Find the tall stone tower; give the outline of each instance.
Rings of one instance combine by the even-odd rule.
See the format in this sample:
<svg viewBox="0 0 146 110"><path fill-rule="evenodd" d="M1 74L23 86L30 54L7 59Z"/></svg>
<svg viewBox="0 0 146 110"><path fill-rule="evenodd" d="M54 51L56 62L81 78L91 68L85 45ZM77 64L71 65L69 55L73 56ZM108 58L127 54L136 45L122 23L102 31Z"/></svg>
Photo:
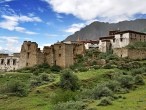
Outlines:
<svg viewBox="0 0 146 110"><path fill-rule="evenodd" d="M39 47L38 49L38 44L35 42L28 41L24 41L24 42L21 48L20 57L19 68L30 67L35 66L33 65L43 64L44 62L44 56L40 49Z"/></svg>

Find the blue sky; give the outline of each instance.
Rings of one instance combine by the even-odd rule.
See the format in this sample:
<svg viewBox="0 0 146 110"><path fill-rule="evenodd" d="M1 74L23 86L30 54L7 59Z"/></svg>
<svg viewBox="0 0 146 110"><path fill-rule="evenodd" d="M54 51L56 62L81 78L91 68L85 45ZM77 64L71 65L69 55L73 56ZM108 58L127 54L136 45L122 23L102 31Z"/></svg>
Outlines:
<svg viewBox="0 0 146 110"><path fill-rule="evenodd" d="M19 52L22 44L24 40L29 40L37 42L41 48L45 45L50 45L58 41L62 41L63 40L68 36L84 27L94 21L109 22L117 22L125 20L141 19L141 18L145 19L146 17L146 0L120 0L122 1L116 0L0 0L0 50L8 50L12 52Z"/></svg>

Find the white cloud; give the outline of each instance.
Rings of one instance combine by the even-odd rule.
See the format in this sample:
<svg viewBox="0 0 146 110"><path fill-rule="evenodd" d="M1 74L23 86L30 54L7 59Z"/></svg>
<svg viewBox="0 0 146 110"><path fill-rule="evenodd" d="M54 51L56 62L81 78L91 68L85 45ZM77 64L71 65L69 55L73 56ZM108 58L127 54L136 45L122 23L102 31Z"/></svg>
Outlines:
<svg viewBox="0 0 146 110"><path fill-rule="evenodd" d="M0 22L0 28L6 29L10 31L15 31L28 34L33 35L33 34L37 34L37 33L29 31L23 27L18 26L21 24L19 23L28 22L42 22L42 21L39 17L35 17L21 16L16 16L18 15L11 16L3 15L1 16L4 20Z"/></svg>
<svg viewBox="0 0 146 110"><path fill-rule="evenodd" d="M79 23L77 24L72 24L69 28L64 31L70 33L71 33L71 34L75 32L80 30L81 28L85 27L85 24L83 23Z"/></svg>
<svg viewBox="0 0 146 110"><path fill-rule="evenodd" d="M97 21L95 18L94 20L90 20L83 23L77 23L73 24L66 29L65 32L72 34L77 31L79 31L79 30L87 25L91 24L92 22Z"/></svg>
<svg viewBox="0 0 146 110"><path fill-rule="evenodd" d="M90 20L98 18L98 19L106 21L115 22L123 20L127 20L132 19L135 14L146 14L146 0L43 0L49 3L52 7L55 12L60 13L71 14L83 20Z"/></svg>
<svg viewBox="0 0 146 110"><path fill-rule="evenodd" d="M13 1L15 0L1 0L0 3Z"/></svg>
<svg viewBox="0 0 146 110"><path fill-rule="evenodd" d="M44 46L50 46L54 43L50 44L52 43L45 43L47 44L43 44L38 47L42 50L43 50Z"/></svg>
<svg viewBox="0 0 146 110"><path fill-rule="evenodd" d="M15 37L11 36L12 37L8 36L0 36L0 40L3 40L5 44L2 44L6 46L1 47L0 50L9 50L11 52L20 52L20 48L21 48L19 44L20 42L19 43L19 38L14 36ZM18 47L18 45L19 45L19 46Z"/></svg>

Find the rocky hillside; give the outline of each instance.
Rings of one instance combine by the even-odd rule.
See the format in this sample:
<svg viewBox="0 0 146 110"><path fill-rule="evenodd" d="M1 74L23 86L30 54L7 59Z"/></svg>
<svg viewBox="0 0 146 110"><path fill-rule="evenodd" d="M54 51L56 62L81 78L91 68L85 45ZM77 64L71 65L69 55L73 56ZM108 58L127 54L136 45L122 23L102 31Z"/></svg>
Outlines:
<svg viewBox="0 0 146 110"><path fill-rule="evenodd" d="M123 31L124 30L131 30L143 32L146 31L146 19L136 19L138 20L128 21L124 21L117 23L111 23L97 22L97 21L92 23L89 25L83 28L79 31L76 32L72 35L68 36L65 40L66 41L71 40L69 41L74 41L78 39L79 36L80 40L96 40L100 37L102 37L107 36L109 31L111 30L115 30L119 29Z"/></svg>

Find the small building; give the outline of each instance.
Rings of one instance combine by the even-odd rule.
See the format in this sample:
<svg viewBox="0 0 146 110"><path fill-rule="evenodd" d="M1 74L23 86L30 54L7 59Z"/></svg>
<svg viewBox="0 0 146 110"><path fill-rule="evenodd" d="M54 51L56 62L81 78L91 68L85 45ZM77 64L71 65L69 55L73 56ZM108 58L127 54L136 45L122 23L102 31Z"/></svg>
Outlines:
<svg viewBox="0 0 146 110"><path fill-rule="evenodd" d="M0 59L0 71L14 71L18 69L19 67L19 57L14 55L13 56L9 56L7 53L7 55L1 56Z"/></svg>
<svg viewBox="0 0 146 110"><path fill-rule="evenodd" d="M86 40L84 41L79 41L79 42L84 44L85 46L86 51L87 50L91 48L98 48L99 46L98 45L99 41L97 40L92 41L94 40Z"/></svg>
<svg viewBox="0 0 146 110"><path fill-rule="evenodd" d="M109 36L107 37L100 37L99 40L99 50L102 52L107 52L109 50L119 48L117 49L125 47L130 44L136 42L142 42L146 41L146 33L139 32L128 30L124 31L120 31L119 30L115 31L111 31L109 32Z"/></svg>
<svg viewBox="0 0 146 110"><path fill-rule="evenodd" d="M99 40L99 51L102 52L106 52L110 50L112 50L112 48L114 36L110 36L106 37L100 37Z"/></svg>
<svg viewBox="0 0 146 110"><path fill-rule="evenodd" d="M137 41L142 42L146 41L146 33L139 32L128 30L124 31L118 32L115 34L115 36L113 40L113 48L121 48L125 47L130 44L135 42L139 42Z"/></svg>

